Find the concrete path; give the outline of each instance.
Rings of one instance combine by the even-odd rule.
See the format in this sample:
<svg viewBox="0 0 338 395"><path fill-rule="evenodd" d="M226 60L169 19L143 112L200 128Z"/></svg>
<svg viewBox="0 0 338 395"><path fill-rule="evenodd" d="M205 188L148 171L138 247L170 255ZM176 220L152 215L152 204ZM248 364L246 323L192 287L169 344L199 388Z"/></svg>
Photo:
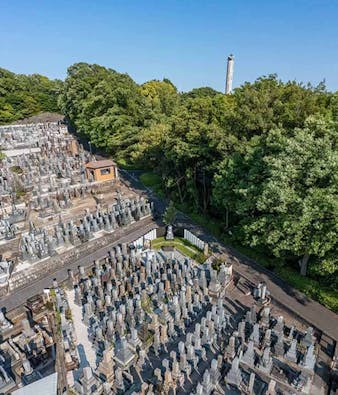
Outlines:
<svg viewBox="0 0 338 395"><path fill-rule="evenodd" d="M77 340L77 349L79 354L80 360L80 364L79 368L82 372L83 367L89 366L93 369L97 368L96 367L96 352L92 344L89 340L88 335L88 328L84 323L82 319L82 307L74 303L74 299L75 293L74 289L66 290L67 298L70 310L72 311L72 315L74 327L75 332Z"/></svg>

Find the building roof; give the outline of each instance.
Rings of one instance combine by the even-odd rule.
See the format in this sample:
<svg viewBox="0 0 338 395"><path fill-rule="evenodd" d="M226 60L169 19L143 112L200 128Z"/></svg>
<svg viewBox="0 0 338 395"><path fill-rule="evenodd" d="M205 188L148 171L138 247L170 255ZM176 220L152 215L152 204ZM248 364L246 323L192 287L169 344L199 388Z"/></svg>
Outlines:
<svg viewBox="0 0 338 395"><path fill-rule="evenodd" d="M85 165L87 168L96 169L109 167L114 166L116 166L116 163L111 160L98 160L100 161L95 161L89 162Z"/></svg>
<svg viewBox="0 0 338 395"><path fill-rule="evenodd" d="M36 395L40 394L47 395L57 395L57 373L54 373L50 375L32 383L12 392L12 395Z"/></svg>

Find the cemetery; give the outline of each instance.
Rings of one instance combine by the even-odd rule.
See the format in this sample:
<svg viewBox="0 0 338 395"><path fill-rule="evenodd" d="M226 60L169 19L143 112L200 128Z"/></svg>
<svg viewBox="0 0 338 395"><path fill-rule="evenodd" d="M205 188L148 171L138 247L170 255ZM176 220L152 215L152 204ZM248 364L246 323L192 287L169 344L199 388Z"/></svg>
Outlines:
<svg viewBox="0 0 338 395"><path fill-rule="evenodd" d="M89 271L81 267L69 279L65 288L54 283L56 308L60 318L67 370L67 385L77 394L236 394L325 394L325 388L320 387L315 371L315 365L318 361L318 347L314 330L280 309L271 302L268 289L262 284L251 287L243 282L235 285L231 266L224 261L219 271L213 270L210 259L202 265L184 255L176 249L150 249L150 240L156 238L156 232L151 232L142 239L114 247L104 256L94 262L94 266Z"/></svg>
<svg viewBox="0 0 338 395"><path fill-rule="evenodd" d="M135 222L151 216L151 204L120 182L116 164L111 160L99 161L90 153L84 150L82 146L68 131L67 126L60 122L0 126L0 146L5 156L1 163L0 172L0 195L1 199L0 224L0 295L5 295L37 279L47 272L52 272L73 257L77 257L96 246L100 239L100 244L109 242L109 236L118 230Z"/></svg>
<svg viewBox="0 0 338 395"><path fill-rule="evenodd" d="M13 310L0 309L0 393L9 393L37 383L49 382L54 389L56 380L59 394L99 395L104 394L128 395L181 394L207 395L244 394L270 395L279 394L325 394L327 390L327 361L319 344L317 330L274 300L265 281L253 283L235 273L231 262L222 254L215 254L206 242L187 229L181 229L178 236L171 223L160 232L152 217L153 204L120 181L117 165L112 160L100 160L85 150L60 121L46 124L0 126L0 146L5 155L0 168L0 297L12 298L42 279L52 279L55 273L64 268L68 274L67 280L47 280L47 288L34 290L35 294Z"/></svg>
<svg viewBox="0 0 338 395"><path fill-rule="evenodd" d="M27 310L21 307L15 311L10 312L6 317L0 311L0 393L12 393L15 389L25 386L54 374L55 356L55 340L53 334L52 317L46 306L49 296L45 294L32 300L27 302Z"/></svg>
<svg viewBox="0 0 338 395"><path fill-rule="evenodd" d="M305 1L249 2L213 1L135 2L27 2L10 1L1 3L1 51L4 55L0 70L0 395L338 395L338 76L331 62L338 63L338 52L333 50L338 31L338 1Z"/></svg>

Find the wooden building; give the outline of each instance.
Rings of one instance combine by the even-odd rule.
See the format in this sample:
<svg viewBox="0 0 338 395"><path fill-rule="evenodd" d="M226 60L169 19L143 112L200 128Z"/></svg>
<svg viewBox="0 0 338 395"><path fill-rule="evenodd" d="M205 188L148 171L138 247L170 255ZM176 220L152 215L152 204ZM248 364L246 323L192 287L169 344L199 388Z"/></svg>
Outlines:
<svg viewBox="0 0 338 395"><path fill-rule="evenodd" d="M101 160L95 161L90 162L85 165L86 169L86 173L88 180L98 181L102 181L117 180L118 178L118 169L116 163L111 160Z"/></svg>

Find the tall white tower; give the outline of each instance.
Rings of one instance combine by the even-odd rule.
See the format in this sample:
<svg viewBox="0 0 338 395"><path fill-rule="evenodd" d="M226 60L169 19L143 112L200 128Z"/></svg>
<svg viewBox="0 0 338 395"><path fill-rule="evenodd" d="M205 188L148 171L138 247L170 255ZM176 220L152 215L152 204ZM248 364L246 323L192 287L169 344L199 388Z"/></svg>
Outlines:
<svg viewBox="0 0 338 395"><path fill-rule="evenodd" d="M228 56L227 61L227 66L226 81L225 92L226 94L230 94L232 90L233 75L234 65L234 57L232 54Z"/></svg>

